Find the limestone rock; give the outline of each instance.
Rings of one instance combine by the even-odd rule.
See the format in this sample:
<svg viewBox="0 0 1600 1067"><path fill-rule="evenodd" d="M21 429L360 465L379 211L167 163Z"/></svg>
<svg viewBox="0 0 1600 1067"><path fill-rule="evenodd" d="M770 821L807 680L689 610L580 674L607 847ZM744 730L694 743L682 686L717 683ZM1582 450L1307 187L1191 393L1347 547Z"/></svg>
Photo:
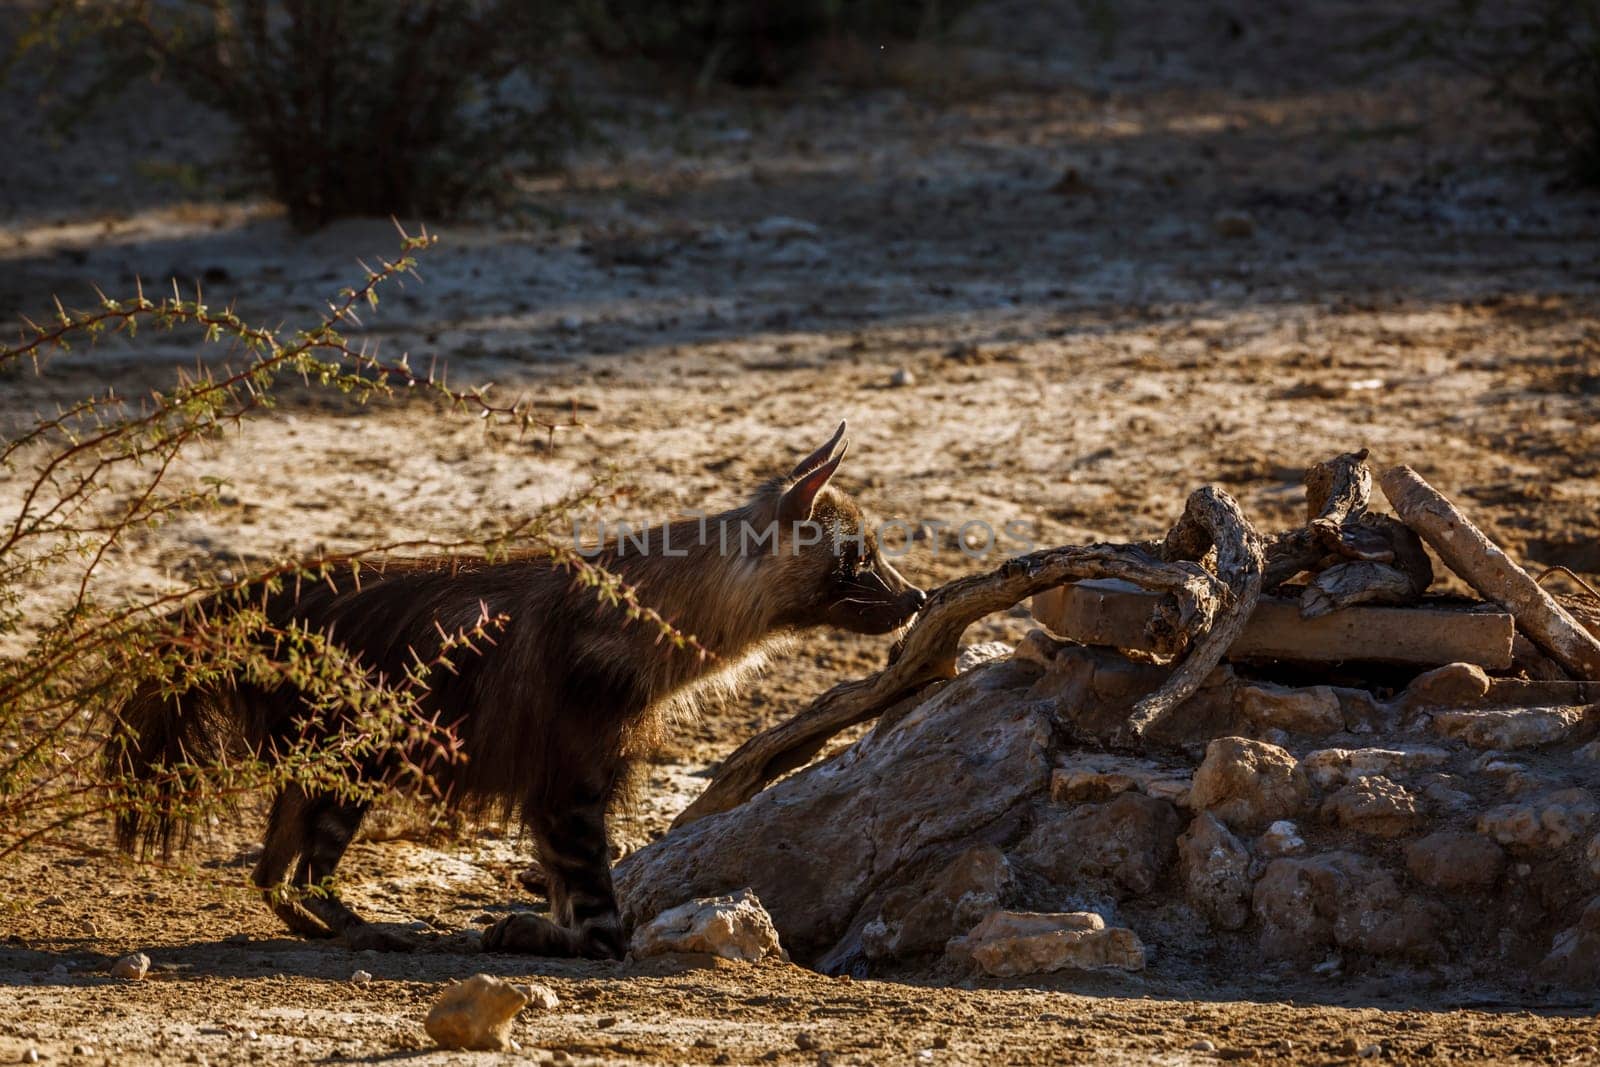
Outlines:
<svg viewBox="0 0 1600 1067"><path fill-rule="evenodd" d="M1459 708L1470 706L1481 701L1490 692L1491 681L1480 665L1459 662L1444 665L1419 675L1409 684L1401 695L1400 702L1408 709L1428 707Z"/></svg>
<svg viewBox="0 0 1600 1067"><path fill-rule="evenodd" d="M1125 792L1102 804L1086 804L1065 812L1050 811L1016 850L1016 856L1057 884L1071 888L1086 880L1109 880L1128 893L1148 893L1173 857L1181 821L1170 804L1137 793Z"/></svg>
<svg viewBox="0 0 1600 1067"><path fill-rule="evenodd" d="M1287 820L1279 820L1270 824L1257 840L1257 850L1264 856L1274 858L1302 854L1306 849L1306 844L1295 823Z"/></svg>
<svg viewBox="0 0 1600 1067"><path fill-rule="evenodd" d="M1321 789L1331 789L1367 776L1378 775L1394 778L1405 772L1421 770L1440 766L1447 762L1450 753L1438 747L1412 746L1404 748L1321 749L1307 754L1301 763L1311 781Z"/></svg>
<svg viewBox="0 0 1600 1067"><path fill-rule="evenodd" d="M1369 859L1349 852L1333 852L1301 859L1285 858L1272 861L1255 887L1251 908L1261 923L1261 949L1268 956L1308 959L1320 956L1329 945L1377 955L1398 955L1426 958L1437 954L1436 915L1417 901L1408 899L1388 872Z"/></svg>
<svg viewBox="0 0 1600 1067"><path fill-rule="evenodd" d="M1210 811L1232 828L1251 829L1297 814L1304 806L1309 794L1309 786L1304 772L1290 753L1277 746L1239 737L1225 737L1210 741L1203 761L1195 773L1190 798L1191 808Z"/></svg>
<svg viewBox="0 0 1600 1067"><path fill-rule="evenodd" d="M969 929L983 917L1002 906L1015 881L1009 864L1001 850L991 845L979 845L966 850L924 883L899 887L884 898L878 918L866 925L862 932L862 945L868 959L901 958L917 953L942 949L951 938Z"/></svg>
<svg viewBox="0 0 1600 1067"><path fill-rule="evenodd" d="M947 949L953 959L969 960L993 976L1012 976L1053 972L1067 968L1141 970L1145 964L1145 951L1136 934L1126 928L1108 928L1102 918L1096 913L1039 913L996 911L985 918L964 937L953 939Z"/></svg>
<svg viewBox="0 0 1600 1067"><path fill-rule="evenodd" d="M149 957L143 953L133 953L117 960L111 967L110 972L112 976L117 978L136 981L144 979L148 972L151 965Z"/></svg>
<svg viewBox="0 0 1600 1067"><path fill-rule="evenodd" d="M1497 883L1505 867L1505 852L1499 845L1480 834L1460 832L1438 832L1411 843L1406 852L1407 868L1412 876L1425 885L1447 892L1483 890Z"/></svg>
<svg viewBox="0 0 1600 1067"><path fill-rule="evenodd" d="M1563 739L1584 718L1585 710L1579 707L1546 707L1542 708L1507 708L1476 710L1456 710L1436 712L1433 716L1433 728L1440 736L1461 741L1480 749L1515 750L1549 744Z"/></svg>
<svg viewBox="0 0 1600 1067"><path fill-rule="evenodd" d="M1137 788L1137 781L1129 775L1121 772L1071 768L1057 768L1052 771L1051 790L1051 799L1065 803L1078 803L1088 801L1104 801L1117 795Z"/></svg>
<svg viewBox="0 0 1600 1067"><path fill-rule="evenodd" d="M1600 981L1600 897L1595 897L1585 908L1576 924L1554 936L1550 952L1538 967L1538 975L1545 980L1592 988Z"/></svg>
<svg viewBox="0 0 1600 1067"><path fill-rule="evenodd" d="M1223 929L1238 929L1247 923L1250 913L1251 882L1249 876L1250 852L1218 819L1209 813L1200 813L1178 841L1179 859L1188 898L1191 904L1216 926Z"/></svg>
<svg viewBox="0 0 1600 1067"><path fill-rule="evenodd" d="M1582 789L1568 789L1547 794L1530 803L1502 805L1481 814L1477 827L1479 832L1508 847L1526 852L1550 851L1564 848L1593 826L1600 814L1593 795Z"/></svg>
<svg viewBox="0 0 1600 1067"><path fill-rule="evenodd" d="M1328 798L1322 805L1322 817L1344 828L1381 837L1396 837L1405 833L1419 822L1420 814L1416 796L1404 786L1379 774L1357 779Z"/></svg>
<svg viewBox="0 0 1600 1067"><path fill-rule="evenodd" d="M955 667L958 673L963 673L990 662L1010 658L1014 653L1013 647L1003 642L986 642L968 646L959 650Z"/></svg>
<svg viewBox="0 0 1600 1067"><path fill-rule="evenodd" d="M730 895L696 899L666 910L635 930L630 943L630 952L638 958L672 952L704 953L727 959L756 962L768 955L784 955L771 917L750 889L746 888Z"/></svg>
<svg viewBox="0 0 1600 1067"><path fill-rule="evenodd" d="M1287 732L1323 736L1343 729L1345 724L1341 702L1330 686L1323 685L1295 688L1266 684L1239 687L1236 697L1240 711L1248 722L1261 729L1277 728Z"/></svg>
<svg viewBox="0 0 1600 1067"><path fill-rule="evenodd" d="M736 809L698 820L627 856L614 873L628 917L637 925L689 897L718 895L749 885L770 914L786 950L807 964L841 945L840 967L861 927L879 917L878 891L906 883L928 865L930 853L944 848L951 857L968 842L1000 839L1008 825L1018 826L1047 791L1055 729L1048 705L1019 699L1019 679L1032 665L1003 664L957 676L896 721L881 721L868 735L833 759L776 783Z"/></svg>
<svg viewBox="0 0 1600 1067"><path fill-rule="evenodd" d="M426 1032L440 1047L449 1049L502 1050L510 1047L509 1032L512 1020L531 999L526 991L505 979L485 974L477 974L468 979L452 983L445 988L430 1010L425 1021Z"/></svg>
<svg viewBox="0 0 1600 1067"><path fill-rule="evenodd" d="M1186 798L1192 782L1186 772L1162 767L1151 761L1103 753L1077 753L1051 771L1051 799L1065 803L1106 800L1122 792L1133 790L1176 804Z"/></svg>

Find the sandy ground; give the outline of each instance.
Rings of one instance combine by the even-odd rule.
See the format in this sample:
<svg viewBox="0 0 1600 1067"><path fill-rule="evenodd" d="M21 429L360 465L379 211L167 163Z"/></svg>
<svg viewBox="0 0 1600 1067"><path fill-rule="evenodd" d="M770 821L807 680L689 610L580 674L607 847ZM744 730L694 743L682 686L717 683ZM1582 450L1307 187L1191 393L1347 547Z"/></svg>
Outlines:
<svg viewBox="0 0 1600 1067"><path fill-rule="evenodd" d="M1378 4L1283 4L1236 23L1201 5L1130 5L1110 60L1072 2L988 4L962 28L962 47L886 55L869 91L626 101L631 119L559 177L527 176L493 215L444 225L415 282L367 319L369 339L582 418L548 441L500 437L412 402L361 408L295 397L178 472L229 480L225 506L142 535L114 562L110 591L149 591L207 561L473 531L493 517L524 512L614 466L632 487L620 517L729 506L849 417L854 441L843 483L879 515L915 522L1026 524L1039 544L1143 537L1165 528L1194 486L1224 485L1265 528L1284 525L1301 506L1300 469L1356 446L1416 466L1524 559L1600 573L1594 518L1600 509L1600 199L1561 189L1522 158L1523 130L1439 72L1372 73L1346 45L1370 31ZM257 824L219 826L192 868L171 871L108 858L98 826L0 869L0 1063L33 1046L56 1062L433 1062L419 1024L439 980L485 970L548 981L564 1003L518 1024L524 1058L613 1063L909 1063L1184 1062L1259 1056L1315 1063L1384 1058L1585 1062L1596 1057L1595 1000L1508 1002L1404 982L1298 984L1287 1002L1283 975L1240 975L1234 989L1191 988L1176 974L954 985L840 981L786 965L579 964L460 955L379 958L287 939L243 888ZM51 139L25 102L6 107L11 160L0 174L0 309L8 317L173 275L267 320L308 321L361 257L394 249L389 222L349 221L310 236L292 234L272 206L239 196L213 121L196 115L184 136L106 118L66 143ZM381 917L460 929L517 902L518 841L484 829L447 842L362 841L342 869L350 898ZM734 701L683 727L654 766L646 802L619 834L626 847L659 834L717 758L828 686L878 664L883 641L817 633ZM0 380L0 418L7 427L99 383L137 392L198 357L188 338L142 334L137 342L75 352L35 377ZM916 543L901 570L930 585L983 566L941 535ZM157 965L142 985L113 983L104 965L138 948ZM1016 639L1029 622L1012 614L975 626L971 640ZM136 96L148 113L193 116L193 107L157 88ZM162 179L176 162L197 168L199 192Z"/></svg>

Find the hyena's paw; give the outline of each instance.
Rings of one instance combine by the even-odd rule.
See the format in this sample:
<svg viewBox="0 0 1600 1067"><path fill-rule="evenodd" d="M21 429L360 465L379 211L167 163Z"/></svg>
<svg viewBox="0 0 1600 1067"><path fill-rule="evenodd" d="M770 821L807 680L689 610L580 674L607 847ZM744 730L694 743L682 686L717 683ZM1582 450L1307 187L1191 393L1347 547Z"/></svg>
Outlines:
<svg viewBox="0 0 1600 1067"><path fill-rule="evenodd" d="M414 936L368 922L358 922L348 925L340 935L340 940L349 948L356 951L371 950L383 952L414 952L422 946Z"/></svg>
<svg viewBox="0 0 1600 1067"><path fill-rule="evenodd" d="M562 928L543 916L526 913L513 913L497 921L483 935L483 949L487 951L558 957L572 957L578 955L572 932Z"/></svg>

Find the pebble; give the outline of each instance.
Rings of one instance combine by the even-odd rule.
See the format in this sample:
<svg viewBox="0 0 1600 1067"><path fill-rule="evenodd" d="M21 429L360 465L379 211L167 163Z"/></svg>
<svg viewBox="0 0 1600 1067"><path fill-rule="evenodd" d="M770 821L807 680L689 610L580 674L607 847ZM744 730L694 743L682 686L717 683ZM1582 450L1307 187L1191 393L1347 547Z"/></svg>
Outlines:
<svg viewBox="0 0 1600 1067"><path fill-rule="evenodd" d="M1227 239L1240 239L1252 237L1255 232L1255 224L1250 216L1241 212L1225 211L1217 214L1213 220L1213 228L1217 236Z"/></svg>
<svg viewBox="0 0 1600 1067"><path fill-rule="evenodd" d="M819 1046L819 1041L813 1034L807 1031L802 1031L796 1034L795 1041L796 1047L803 1051L811 1051L816 1050Z"/></svg>
<svg viewBox="0 0 1600 1067"><path fill-rule="evenodd" d="M896 388L909 387L915 385L916 381L914 374L907 368L899 367L889 377L889 386Z"/></svg>
<svg viewBox="0 0 1600 1067"><path fill-rule="evenodd" d="M1381 1045L1377 1043L1372 1043L1361 1047L1358 1051L1358 1056L1363 1059L1376 1058L1381 1056L1383 1050Z"/></svg>
<svg viewBox="0 0 1600 1067"><path fill-rule="evenodd" d="M111 967L111 973L113 977L131 980L142 980L149 971L151 961L148 956L142 953L133 953L117 960Z"/></svg>
<svg viewBox="0 0 1600 1067"><path fill-rule="evenodd" d="M40 1060L40 1054L35 1047L30 1046L22 1053L21 1062L26 1063L38 1063Z"/></svg>
<svg viewBox="0 0 1600 1067"><path fill-rule="evenodd" d="M365 970L357 970L351 975L350 980L353 984L360 985L364 985L373 981L373 975L369 972Z"/></svg>
<svg viewBox="0 0 1600 1067"><path fill-rule="evenodd" d="M1188 1048L1193 1051L1202 1052L1211 1052L1215 1051L1216 1047L1212 1041L1205 1039L1199 1039L1190 1044Z"/></svg>

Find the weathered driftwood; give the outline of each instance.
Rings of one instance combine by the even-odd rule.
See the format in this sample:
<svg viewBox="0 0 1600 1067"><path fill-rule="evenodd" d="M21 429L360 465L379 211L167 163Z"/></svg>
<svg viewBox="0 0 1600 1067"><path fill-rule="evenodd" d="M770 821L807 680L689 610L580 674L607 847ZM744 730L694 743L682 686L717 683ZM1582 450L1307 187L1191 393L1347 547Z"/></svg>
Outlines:
<svg viewBox="0 0 1600 1067"><path fill-rule="evenodd" d="M1231 495L1211 486L1194 491L1187 500L1185 511L1164 542L1161 556L1170 561L1202 559L1209 550L1215 549L1215 573L1228 589L1228 600L1207 631L1159 689L1134 706L1126 726L1131 737L1138 738L1195 692L1207 675L1216 667L1248 622L1261 592L1264 561L1262 540Z"/></svg>
<svg viewBox="0 0 1600 1067"><path fill-rule="evenodd" d="M1313 465L1306 472L1308 525L1275 536L1267 546L1263 588L1269 592L1303 572L1316 572L1301 597L1301 611L1304 618L1315 618L1357 604L1403 604L1417 601L1433 581L1432 566L1416 535L1398 521L1368 511L1372 479L1365 449Z"/></svg>
<svg viewBox="0 0 1600 1067"><path fill-rule="evenodd" d="M673 823L677 827L736 806L760 791L770 780L809 761L839 731L872 718L935 680L952 677L960 637L973 622L1048 588L1084 579L1119 578L1167 594L1147 624L1146 635L1152 646L1171 653L1193 641L1194 649L1163 687L1144 702L1160 711L1183 702L1216 664L1242 622L1236 617L1243 606L1245 616L1260 586L1260 541L1231 498L1217 490L1197 490L1169 540L1175 547L1151 551L1149 547L1107 544L1046 550L1013 559L992 572L957 580L934 591L887 667L869 677L836 685L791 719L749 740L724 761L710 785ZM1216 543L1221 581L1185 557L1196 557ZM1225 626L1219 646L1209 635Z"/></svg>
<svg viewBox="0 0 1600 1067"><path fill-rule="evenodd" d="M1354 453L1346 453L1307 468L1303 478L1307 491L1307 526L1275 535L1265 547L1264 589L1271 590L1300 573L1315 568L1329 553L1328 539L1330 531L1336 531L1365 513L1370 499L1371 473L1366 461L1369 452L1362 450Z"/></svg>
<svg viewBox="0 0 1600 1067"><path fill-rule="evenodd" d="M1428 603L1411 607L1357 605L1326 616L1304 617L1294 600L1261 596L1247 626L1226 652L1229 660L1278 660L1301 663L1374 662L1429 667L1455 662L1473 663L1490 670L1512 666L1514 625L1511 615ZM1033 598L1033 616L1053 633L1086 645L1156 652L1142 631L1156 595L1120 582L1082 582L1046 591Z"/></svg>
<svg viewBox="0 0 1600 1067"><path fill-rule="evenodd" d="M1381 487L1400 518L1434 548L1446 565L1470 584L1480 595L1505 607L1516 618L1518 626L1568 672L1579 679L1600 679L1600 640L1596 639L1446 498L1405 465L1389 468L1380 475Z"/></svg>

